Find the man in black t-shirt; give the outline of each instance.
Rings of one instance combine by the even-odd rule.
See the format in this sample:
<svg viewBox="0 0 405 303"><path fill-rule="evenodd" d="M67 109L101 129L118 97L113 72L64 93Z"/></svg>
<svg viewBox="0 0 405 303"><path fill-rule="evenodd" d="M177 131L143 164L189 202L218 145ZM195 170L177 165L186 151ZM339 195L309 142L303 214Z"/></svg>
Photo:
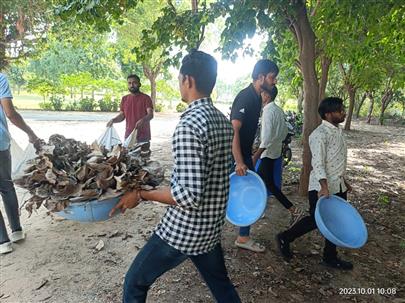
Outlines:
<svg viewBox="0 0 405 303"><path fill-rule="evenodd" d="M260 94L265 89L270 90L277 82L277 77L279 70L276 64L270 60L266 59L262 59L257 62L252 73L253 82L246 88L239 92L233 103L231 111L231 120L234 132L232 147L232 151L235 162L235 170L236 174L242 176L246 175L247 169L254 170L252 159L252 147L257 129L262 105ZM240 228L239 235L235 242L235 246L257 252L264 252L266 248L250 238L250 226Z"/></svg>

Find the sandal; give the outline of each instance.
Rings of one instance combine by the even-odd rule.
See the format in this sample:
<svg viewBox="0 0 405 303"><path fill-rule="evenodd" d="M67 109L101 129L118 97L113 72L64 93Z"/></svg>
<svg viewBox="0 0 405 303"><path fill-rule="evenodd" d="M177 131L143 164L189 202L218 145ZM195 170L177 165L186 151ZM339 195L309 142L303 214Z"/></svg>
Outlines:
<svg viewBox="0 0 405 303"><path fill-rule="evenodd" d="M255 252L259 252L260 253L264 252L266 248L262 245L258 243L251 239L250 238L247 242L243 243L241 243L236 240L235 242L235 246L248 250Z"/></svg>

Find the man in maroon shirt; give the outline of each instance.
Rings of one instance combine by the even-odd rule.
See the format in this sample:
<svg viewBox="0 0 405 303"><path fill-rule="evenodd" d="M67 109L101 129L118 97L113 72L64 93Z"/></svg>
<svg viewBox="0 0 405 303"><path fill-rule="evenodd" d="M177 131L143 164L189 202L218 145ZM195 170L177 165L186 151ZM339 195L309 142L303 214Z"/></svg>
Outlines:
<svg viewBox="0 0 405 303"><path fill-rule="evenodd" d="M153 117L153 104L151 98L147 95L139 91L141 86L140 79L137 75L129 75L127 78L128 88L131 93L121 98L120 113L114 118L107 123L107 128L116 123L122 122L125 118L126 122L125 139L129 136L134 129L137 129L137 143L148 142L143 146L143 150L149 149L151 137L150 126L150 121Z"/></svg>

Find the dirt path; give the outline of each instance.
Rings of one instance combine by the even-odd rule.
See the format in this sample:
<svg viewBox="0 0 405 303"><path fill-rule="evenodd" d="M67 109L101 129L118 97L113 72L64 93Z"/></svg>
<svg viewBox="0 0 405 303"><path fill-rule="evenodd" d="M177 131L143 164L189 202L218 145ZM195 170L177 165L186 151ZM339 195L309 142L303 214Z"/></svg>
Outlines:
<svg viewBox="0 0 405 303"><path fill-rule="evenodd" d="M223 234L223 246L229 273L239 292L243 302L405 302L405 231L405 128L379 127L356 123L353 131L347 133L349 148L349 177L355 187L350 199L363 216L367 224L369 235L369 242L361 250L339 250L342 257L353 261L355 266L353 272L341 272L324 268L319 263L323 242L319 233L314 232L296 241L293 246L296 256L290 264L284 263L276 251L274 236L288 225L289 216L276 200L270 199L266 217L253 226L252 234L269 249L263 254L256 254L234 248L236 229L227 222ZM164 207L149 201L134 210L105 222L86 224L63 220L54 220L42 210L30 218L22 210L22 221L29 236L24 243L16 245L13 253L0 257L0 302L120 302L124 275L137 252L143 245L164 212ZM186 262L160 278L153 286L147 302L212 302L209 292L191 263ZM300 149L295 142L293 150L295 160L284 173L284 191L299 206L307 208L307 200L296 195L299 170L299 159ZM169 128L162 128L159 139L154 146L154 157L166 165L168 177L171 164ZM376 295L352 295L340 293L353 291L348 288L356 288L355 291L370 291ZM176 119L170 116L161 118L161 123L169 122L172 129ZM102 239L104 247L100 252L94 248ZM381 291L390 292L396 291L396 295L380 295Z"/></svg>

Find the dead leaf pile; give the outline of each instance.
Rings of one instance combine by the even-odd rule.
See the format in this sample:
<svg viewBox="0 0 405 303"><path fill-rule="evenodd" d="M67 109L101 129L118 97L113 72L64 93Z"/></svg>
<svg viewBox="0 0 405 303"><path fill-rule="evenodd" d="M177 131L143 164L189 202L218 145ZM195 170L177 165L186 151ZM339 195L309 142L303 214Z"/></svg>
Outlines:
<svg viewBox="0 0 405 303"><path fill-rule="evenodd" d="M23 175L15 180L15 184L29 191L32 196L25 202L25 208L31 215L33 210L43 205L51 212L60 211L67 207L69 203L88 201L96 199L100 201L116 197L127 191L137 188L149 189L160 184L164 176L164 170L158 162L145 159L141 154L141 150L133 150L129 151L120 145L115 146L110 152L96 143L90 145L71 139L67 139L61 135L56 134L51 136L48 143L42 145L37 153L37 157L31 160Z"/></svg>

